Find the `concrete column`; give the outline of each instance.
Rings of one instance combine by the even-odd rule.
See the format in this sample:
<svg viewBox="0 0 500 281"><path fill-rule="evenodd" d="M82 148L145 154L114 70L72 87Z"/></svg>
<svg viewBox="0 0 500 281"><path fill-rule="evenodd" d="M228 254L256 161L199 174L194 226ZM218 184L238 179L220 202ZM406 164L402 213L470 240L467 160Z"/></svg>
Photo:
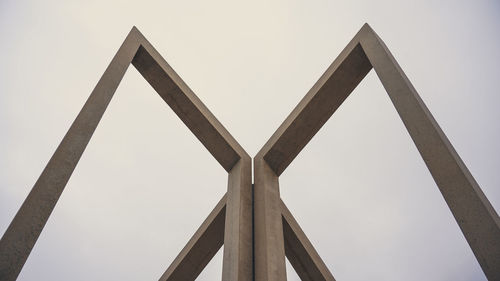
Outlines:
<svg viewBox="0 0 500 281"><path fill-rule="evenodd" d="M257 155L254 161L254 176L255 180L254 187L254 242L255 280L264 281L286 281L286 276L285 257L283 227L282 223L280 199L278 177L265 160Z"/></svg>
<svg viewBox="0 0 500 281"><path fill-rule="evenodd" d="M252 204L251 163L251 159L247 154L232 168L229 174L227 197L226 227L225 228L223 265L222 278L223 281L253 281L253 236L252 213Z"/></svg>

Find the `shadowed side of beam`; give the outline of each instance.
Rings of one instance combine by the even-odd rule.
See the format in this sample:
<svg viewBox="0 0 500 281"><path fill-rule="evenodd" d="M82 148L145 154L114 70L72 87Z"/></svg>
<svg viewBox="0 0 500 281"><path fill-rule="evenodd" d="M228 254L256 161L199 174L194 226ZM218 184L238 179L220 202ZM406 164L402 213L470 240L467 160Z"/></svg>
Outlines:
<svg viewBox="0 0 500 281"><path fill-rule="evenodd" d="M279 176L320 129L372 68L361 47L358 43L358 35L356 35L291 113L259 152L256 157L263 157L269 165L275 172Z"/></svg>
<svg viewBox="0 0 500 281"><path fill-rule="evenodd" d="M136 68L162 98L224 168L228 173L242 156L247 154L223 126L167 63L149 43L144 40L132 62Z"/></svg>
<svg viewBox="0 0 500 281"><path fill-rule="evenodd" d="M283 223L283 228L285 247L285 252L286 256L302 281L335 281L333 276L324 263L305 234L300 227L291 213L282 200L281 202L282 217Z"/></svg>
<svg viewBox="0 0 500 281"><path fill-rule="evenodd" d="M169 267L159 280L162 281L184 281L195 280L212 258L222 246L224 242L224 235L226 208L226 195L223 197L182 250Z"/></svg>
<svg viewBox="0 0 500 281"><path fill-rule="evenodd" d="M16 279L28 257L67 183L79 160L94 132L118 86L133 58L139 46L135 35L136 30L132 29L114 57L56 150L38 179L0 241L0 281L12 281Z"/></svg>
<svg viewBox="0 0 500 281"><path fill-rule="evenodd" d="M463 162L423 102L415 89L383 42L367 24L363 28L365 32L361 39L361 45L374 68L411 137L441 192L485 274L489 280L500 280L500 218Z"/></svg>

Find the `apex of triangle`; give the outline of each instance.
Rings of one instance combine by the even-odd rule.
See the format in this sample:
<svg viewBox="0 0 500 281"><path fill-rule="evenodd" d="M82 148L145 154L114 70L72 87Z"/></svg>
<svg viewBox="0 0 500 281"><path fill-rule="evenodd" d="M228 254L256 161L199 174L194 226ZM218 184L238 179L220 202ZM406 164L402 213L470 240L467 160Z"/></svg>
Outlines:
<svg viewBox="0 0 500 281"><path fill-rule="evenodd" d="M367 29L373 31L373 30L369 24L365 22L362 27L361 29Z"/></svg>

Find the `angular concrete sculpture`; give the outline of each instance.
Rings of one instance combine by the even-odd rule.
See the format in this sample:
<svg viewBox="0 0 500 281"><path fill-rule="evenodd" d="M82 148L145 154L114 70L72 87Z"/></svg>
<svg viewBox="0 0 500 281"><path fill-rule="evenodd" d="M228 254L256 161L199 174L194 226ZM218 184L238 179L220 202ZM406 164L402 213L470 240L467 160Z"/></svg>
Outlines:
<svg viewBox="0 0 500 281"><path fill-rule="evenodd" d="M0 280L4 281L16 279L81 156L129 65L133 64L141 74L195 135L229 174L228 191L160 280L194 280L224 243L224 280L251 280L253 268L252 261L252 205L251 158L203 104L138 30L134 26L108 67L70 128L0 241Z"/></svg>
<svg viewBox="0 0 500 281"><path fill-rule="evenodd" d="M279 197L279 176L332 115L372 68L374 68L470 246L489 281L500 280L500 219L474 179L383 42L366 23L254 158L254 187L251 182L251 158L202 103L135 27L131 31L108 67L0 241L0 281L16 280L35 243L129 65L133 64L142 75L190 129L229 174L227 192L160 279L164 281L194 280L220 248L224 244L222 281L286 281L285 255L303 281L335 280L294 218Z"/></svg>

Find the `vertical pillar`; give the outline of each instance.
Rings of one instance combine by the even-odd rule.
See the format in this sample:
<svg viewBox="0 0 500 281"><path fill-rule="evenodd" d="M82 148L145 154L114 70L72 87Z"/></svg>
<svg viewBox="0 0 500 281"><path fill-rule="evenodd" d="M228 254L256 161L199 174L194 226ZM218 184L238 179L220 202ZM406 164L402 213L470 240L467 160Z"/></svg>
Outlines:
<svg viewBox="0 0 500 281"><path fill-rule="evenodd" d="M284 240L280 200L278 176L275 173L261 156L257 155L254 160L254 171L255 175L254 192L254 220L255 274L255 281L286 281L285 251L284 246Z"/></svg>
<svg viewBox="0 0 500 281"><path fill-rule="evenodd" d="M223 269L222 276L222 281L253 281L253 275L252 222L252 195L251 172L251 158L245 154L233 167L229 172L226 211L226 217L224 237Z"/></svg>

